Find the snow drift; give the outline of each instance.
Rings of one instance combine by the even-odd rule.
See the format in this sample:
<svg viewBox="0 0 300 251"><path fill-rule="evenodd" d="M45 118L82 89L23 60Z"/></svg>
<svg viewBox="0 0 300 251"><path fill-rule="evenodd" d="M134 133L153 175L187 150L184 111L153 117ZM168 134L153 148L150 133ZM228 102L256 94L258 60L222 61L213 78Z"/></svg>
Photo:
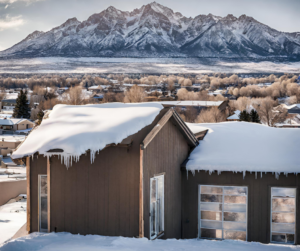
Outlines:
<svg viewBox="0 0 300 251"><path fill-rule="evenodd" d="M80 156L86 153L87 149L91 151L91 161L93 162L96 152L99 151L109 144L117 144L127 137L136 133L143 128L152 123L163 107L161 104L155 103L123 104L124 103L108 103L110 104L88 105L80 106L60 105L56 105L51 112L48 118L44 118L40 126L33 130L26 140L19 147L12 155L12 159L16 159L32 155L37 152L45 156L60 155L66 166L72 165L73 157L77 162ZM61 149L63 152L58 151L54 153L48 150Z"/></svg>
<svg viewBox="0 0 300 251"><path fill-rule="evenodd" d="M194 173L198 170L206 170L211 173L215 171L219 173L223 171L243 172L244 176L247 171L258 173L268 172L275 173L276 177L281 173L287 174L292 173L296 174L300 172L299 156L300 142L300 129L273 128L258 124L243 122L223 122L225 123L207 124L195 124L187 123L193 134L202 131L209 129L208 133L200 143L189 156L188 161L186 165L186 169Z"/></svg>

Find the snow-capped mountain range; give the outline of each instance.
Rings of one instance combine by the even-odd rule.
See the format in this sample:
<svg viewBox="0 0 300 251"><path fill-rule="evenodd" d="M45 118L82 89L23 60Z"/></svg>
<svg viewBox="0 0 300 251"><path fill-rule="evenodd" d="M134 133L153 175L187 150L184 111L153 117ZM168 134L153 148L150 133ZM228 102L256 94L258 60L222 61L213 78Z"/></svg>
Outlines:
<svg viewBox="0 0 300 251"><path fill-rule="evenodd" d="M244 15L237 18L230 14L225 17L221 17L210 14L187 18L180 13L154 2L129 12L121 11L112 6L97 14L92 15L85 21L81 22L74 18L68 20L61 25L47 32L36 31L14 46L0 53L0 57L41 57L46 56L91 57L198 57L231 58L300 58L300 33L287 33L278 31L267 26L248 16Z"/></svg>

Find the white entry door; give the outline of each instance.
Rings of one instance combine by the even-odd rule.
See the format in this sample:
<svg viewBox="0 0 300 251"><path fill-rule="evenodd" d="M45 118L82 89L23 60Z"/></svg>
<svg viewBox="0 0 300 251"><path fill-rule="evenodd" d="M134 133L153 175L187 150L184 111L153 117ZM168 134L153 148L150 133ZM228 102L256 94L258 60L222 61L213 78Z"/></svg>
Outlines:
<svg viewBox="0 0 300 251"><path fill-rule="evenodd" d="M155 239L159 237L163 234L164 230L164 176L162 175L150 179L150 239Z"/></svg>

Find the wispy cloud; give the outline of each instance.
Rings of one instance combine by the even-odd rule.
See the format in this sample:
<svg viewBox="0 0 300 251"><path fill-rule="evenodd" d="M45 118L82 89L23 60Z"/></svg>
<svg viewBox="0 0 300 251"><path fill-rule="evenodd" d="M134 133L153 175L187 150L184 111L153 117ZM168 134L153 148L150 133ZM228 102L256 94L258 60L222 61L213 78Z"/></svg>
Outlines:
<svg viewBox="0 0 300 251"><path fill-rule="evenodd" d="M21 15L12 17L8 15L6 15L6 17L1 19L0 17L0 31L7 29L16 28L23 25L25 22Z"/></svg>
<svg viewBox="0 0 300 251"><path fill-rule="evenodd" d="M0 3L5 4L11 4L17 2L24 2L28 4L35 2L41 1L43 0L0 0Z"/></svg>

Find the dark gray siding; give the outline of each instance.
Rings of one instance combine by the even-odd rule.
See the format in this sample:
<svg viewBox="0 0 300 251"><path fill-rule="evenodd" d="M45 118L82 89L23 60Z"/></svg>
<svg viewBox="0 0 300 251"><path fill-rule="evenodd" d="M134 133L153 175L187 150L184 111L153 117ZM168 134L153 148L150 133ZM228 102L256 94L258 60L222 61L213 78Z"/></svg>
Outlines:
<svg viewBox="0 0 300 251"><path fill-rule="evenodd" d="M150 143L144 151L144 228L145 237L149 238L149 232L150 188L150 179L156 175L161 173L165 173L165 183L164 185L165 199L164 203L165 207L165 211L164 215L165 219L164 226L165 224L165 232L163 238L181 238L181 175L180 166L185 159L188 157L189 147L183 136L172 122L172 117L159 132L156 136Z"/></svg>
<svg viewBox="0 0 300 251"><path fill-rule="evenodd" d="M264 174L261 178L259 173L256 180L255 174L246 173L245 179L242 173L222 172L219 176L216 172L211 175L207 172L203 171L197 172L194 177L189 171L188 179L186 171L182 171L182 205L183 215L182 219L183 225L183 238L196 238L198 233L197 223L198 225L198 185L225 185L248 186L248 241L255 241L265 243L270 243L270 202L271 186L287 187L297 187L297 197L296 201L297 205L296 222L297 230L300 229L300 216L299 199L300 177L295 175L289 175L287 177L281 174L278 181L272 173ZM296 231L297 244L300 244L300 231Z"/></svg>

